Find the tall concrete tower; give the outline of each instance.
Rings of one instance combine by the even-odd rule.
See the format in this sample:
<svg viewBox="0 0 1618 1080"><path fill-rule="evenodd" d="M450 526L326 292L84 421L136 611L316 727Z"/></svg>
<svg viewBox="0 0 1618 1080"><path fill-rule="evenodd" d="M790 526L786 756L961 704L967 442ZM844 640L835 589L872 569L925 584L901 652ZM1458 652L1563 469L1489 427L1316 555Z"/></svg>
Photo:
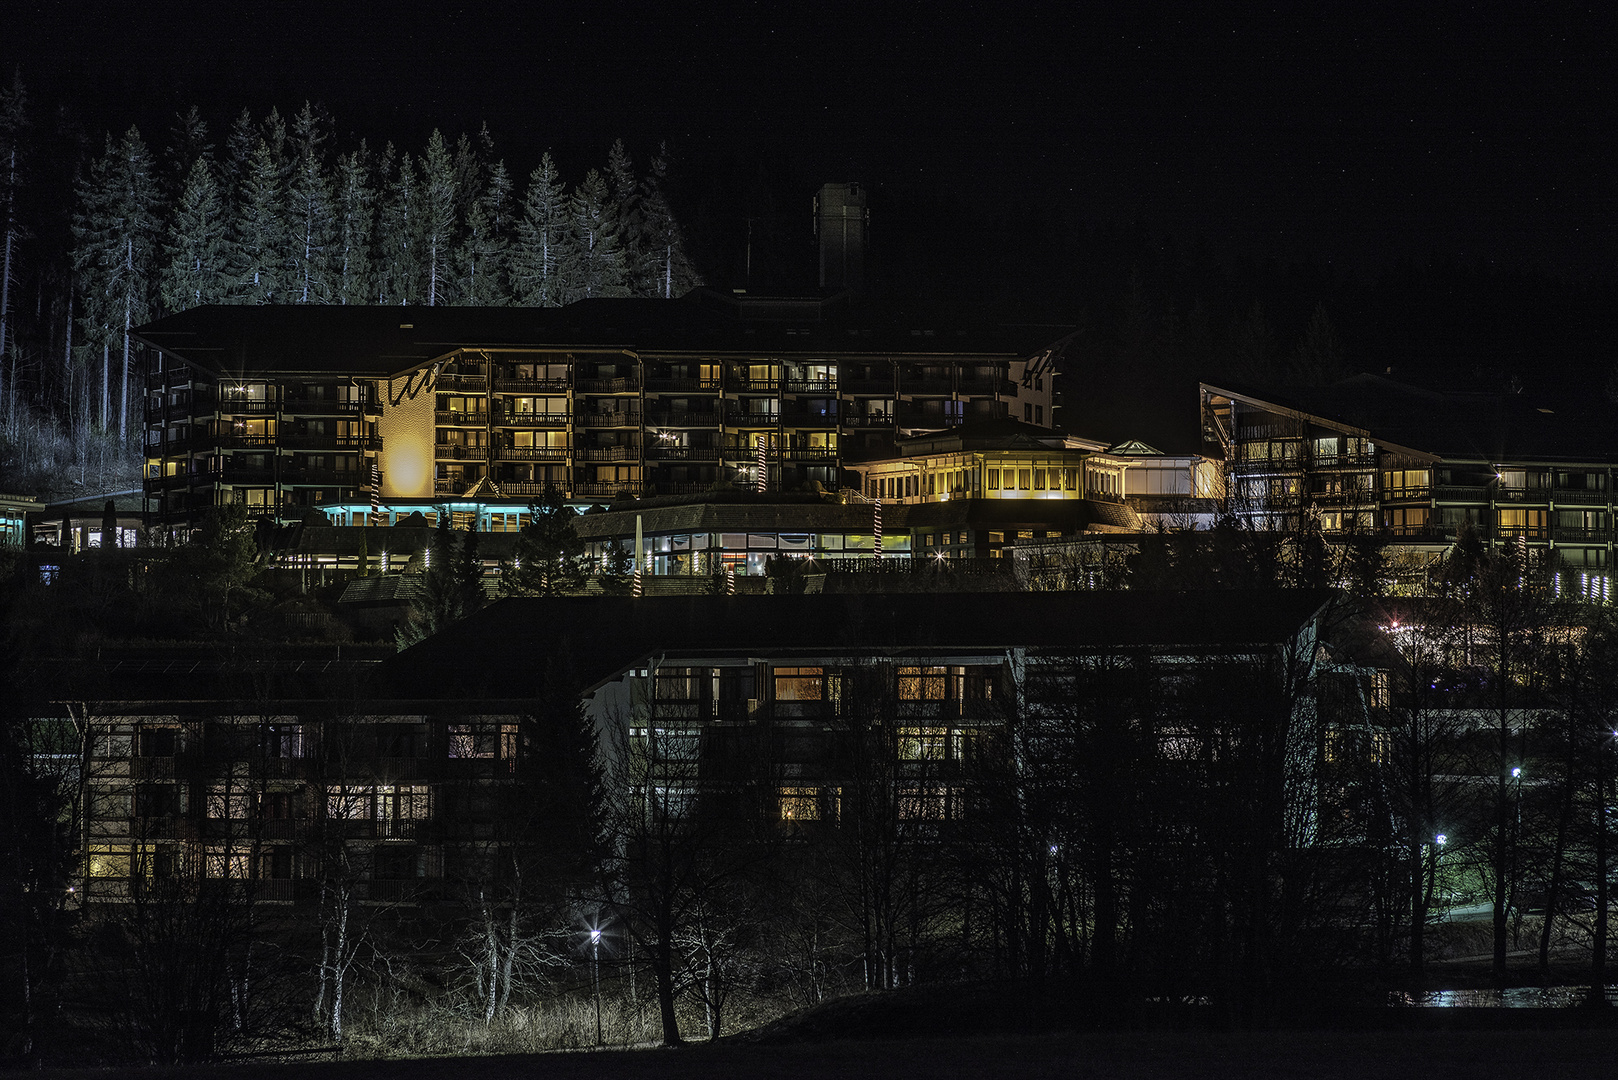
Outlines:
<svg viewBox="0 0 1618 1080"><path fill-rule="evenodd" d="M856 183L826 183L815 197L816 228L819 244L819 281L822 288L860 290L864 284L864 255L869 218L866 195Z"/></svg>

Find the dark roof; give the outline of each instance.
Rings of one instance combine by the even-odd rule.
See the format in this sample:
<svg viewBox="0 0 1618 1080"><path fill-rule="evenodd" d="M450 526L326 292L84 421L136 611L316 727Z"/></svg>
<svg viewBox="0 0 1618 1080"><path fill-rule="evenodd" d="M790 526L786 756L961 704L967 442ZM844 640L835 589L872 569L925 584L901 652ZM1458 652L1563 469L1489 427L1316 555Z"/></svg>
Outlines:
<svg viewBox="0 0 1618 1080"><path fill-rule="evenodd" d="M945 430L895 439L896 446L907 456L981 450L1065 450L1065 433L1007 417L963 424ZM1101 446L1097 440L1088 440Z"/></svg>
<svg viewBox="0 0 1618 1080"><path fill-rule="evenodd" d="M1289 642L1327 601L1328 593L1310 591L1247 593L1228 591L1193 593L1109 592L1067 593L922 593L506 599L384 662L381 687L395 696L524 698L536 694L548 660L570 667L579 686L593 685L647 656L771 657L797 655L887 655L992 652L1015 646L1056 652L1111 647L1194 651L1248 651Z"/></svg>
<svg viewBox="0 0 1618 1080"><path fill-rule="evenodd" d="M933 314L866 301L782 300L772 309L765 298L754 299L755 309L703 289L678 300L594 299L558 308L490 307L389 307L330 305L200 306L138 328L136 337L204 370L235 376L272 372L381 376L401 374L464 347L525 347L705 355L725 354L821 357L858 356L990 356L1003 359L1028 357L1067 331L1058 326L938 320Z"/></svg>
<svg viewBox="0 0 1618 1080"><path fill-rule="evenodd" d="M1363 431L1374 440L1452 460L1479 460L1492 463L1540 461L1603 462L1618 460L1618 412L1597 393L1576 401L1542 399L1520 394L1458 392L1418 388L1378 375L1360 374L1323 388L1298 388L1280 394L1232 387L1214 388L1260 404L1273 405Z"/></svg>

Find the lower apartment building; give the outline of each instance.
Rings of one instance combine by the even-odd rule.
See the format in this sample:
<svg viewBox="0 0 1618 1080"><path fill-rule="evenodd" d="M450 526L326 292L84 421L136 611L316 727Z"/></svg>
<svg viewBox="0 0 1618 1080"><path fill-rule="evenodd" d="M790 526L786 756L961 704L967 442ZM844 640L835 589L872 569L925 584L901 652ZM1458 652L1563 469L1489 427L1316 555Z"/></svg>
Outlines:
<svg viewBox="0 0 1618 1080"><path fill-rule="evenodd" d="M1139 782L1168 773L1197 784L1249 746L1281 746L1284 769L1267 780L1280 786L1290 844L1313 845L1329 794L1321 767L1327 746L1363 745L1382 721L1386 677L1324 645L1323 593L1183 595L1138 593L584 598L504 601L399 655L328 668L326 683L288 679L300 692L247 698L201 687L191 667L144 664L127 700L60 702L56 714L37 717L80 783L81 902L121 901L156 879L233 880L260 902L300 904L338 893L356 903L394 904L457 895L494 845L512 840L512 792L540 763L535 756L580 703L597 740L609 789L647 813L741 815L789 837L801 829L834 829L872 812L917 841L937 842L969 830L1008 783L1061 789L1094 746L1093 717L1104 713L1131 730Z"/></svg>
<svg viewBox="0 0 1618 1080"><path fill-rule="evenodd" d="M1568 587L1593 599L1612 599L1614 470L1618 465L1618 438L1610 408L1600 401L1545 404L1518 394L1443 392L1408 386L1380 376L1359 375L1325 388L1274 396L1201 384L1203 439L1223 457L1234 510L1257 527L1296 531L1311 516L1328 537L1382 536L1414 566L1434 560L1467 529L1489 544L1519 543L1552 553Z"/></svg>

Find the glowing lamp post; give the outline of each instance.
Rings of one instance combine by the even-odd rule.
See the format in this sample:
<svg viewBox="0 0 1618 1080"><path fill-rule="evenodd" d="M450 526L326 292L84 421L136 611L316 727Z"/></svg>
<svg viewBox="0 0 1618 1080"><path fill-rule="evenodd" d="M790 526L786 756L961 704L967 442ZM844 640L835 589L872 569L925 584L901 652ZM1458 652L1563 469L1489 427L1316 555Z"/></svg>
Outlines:
<svg viewBox="0 0 1618 1080"><path fill-rule="evenodd" d="M592 974L595 1020L597 1038L596 1043L599 1047L603 1042L601 1015L599 981L599 945L602 931L593 927L590 931L590 937L592 948Z"/></svg>

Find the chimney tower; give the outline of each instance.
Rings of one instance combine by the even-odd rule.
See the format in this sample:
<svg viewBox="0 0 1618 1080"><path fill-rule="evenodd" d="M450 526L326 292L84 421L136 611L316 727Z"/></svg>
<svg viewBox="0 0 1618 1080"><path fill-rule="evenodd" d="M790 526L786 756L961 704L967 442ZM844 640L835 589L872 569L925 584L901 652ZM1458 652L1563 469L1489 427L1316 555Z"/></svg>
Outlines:
<svg viewBox="0 0 1618 1080"><path fill-rule="evenodd" d="M822 288L860 290L864 285L864 256L869 217L866 195L857 183L827 183L821 188L815 199L816 228L819 244L819 281Z"/></svg>

